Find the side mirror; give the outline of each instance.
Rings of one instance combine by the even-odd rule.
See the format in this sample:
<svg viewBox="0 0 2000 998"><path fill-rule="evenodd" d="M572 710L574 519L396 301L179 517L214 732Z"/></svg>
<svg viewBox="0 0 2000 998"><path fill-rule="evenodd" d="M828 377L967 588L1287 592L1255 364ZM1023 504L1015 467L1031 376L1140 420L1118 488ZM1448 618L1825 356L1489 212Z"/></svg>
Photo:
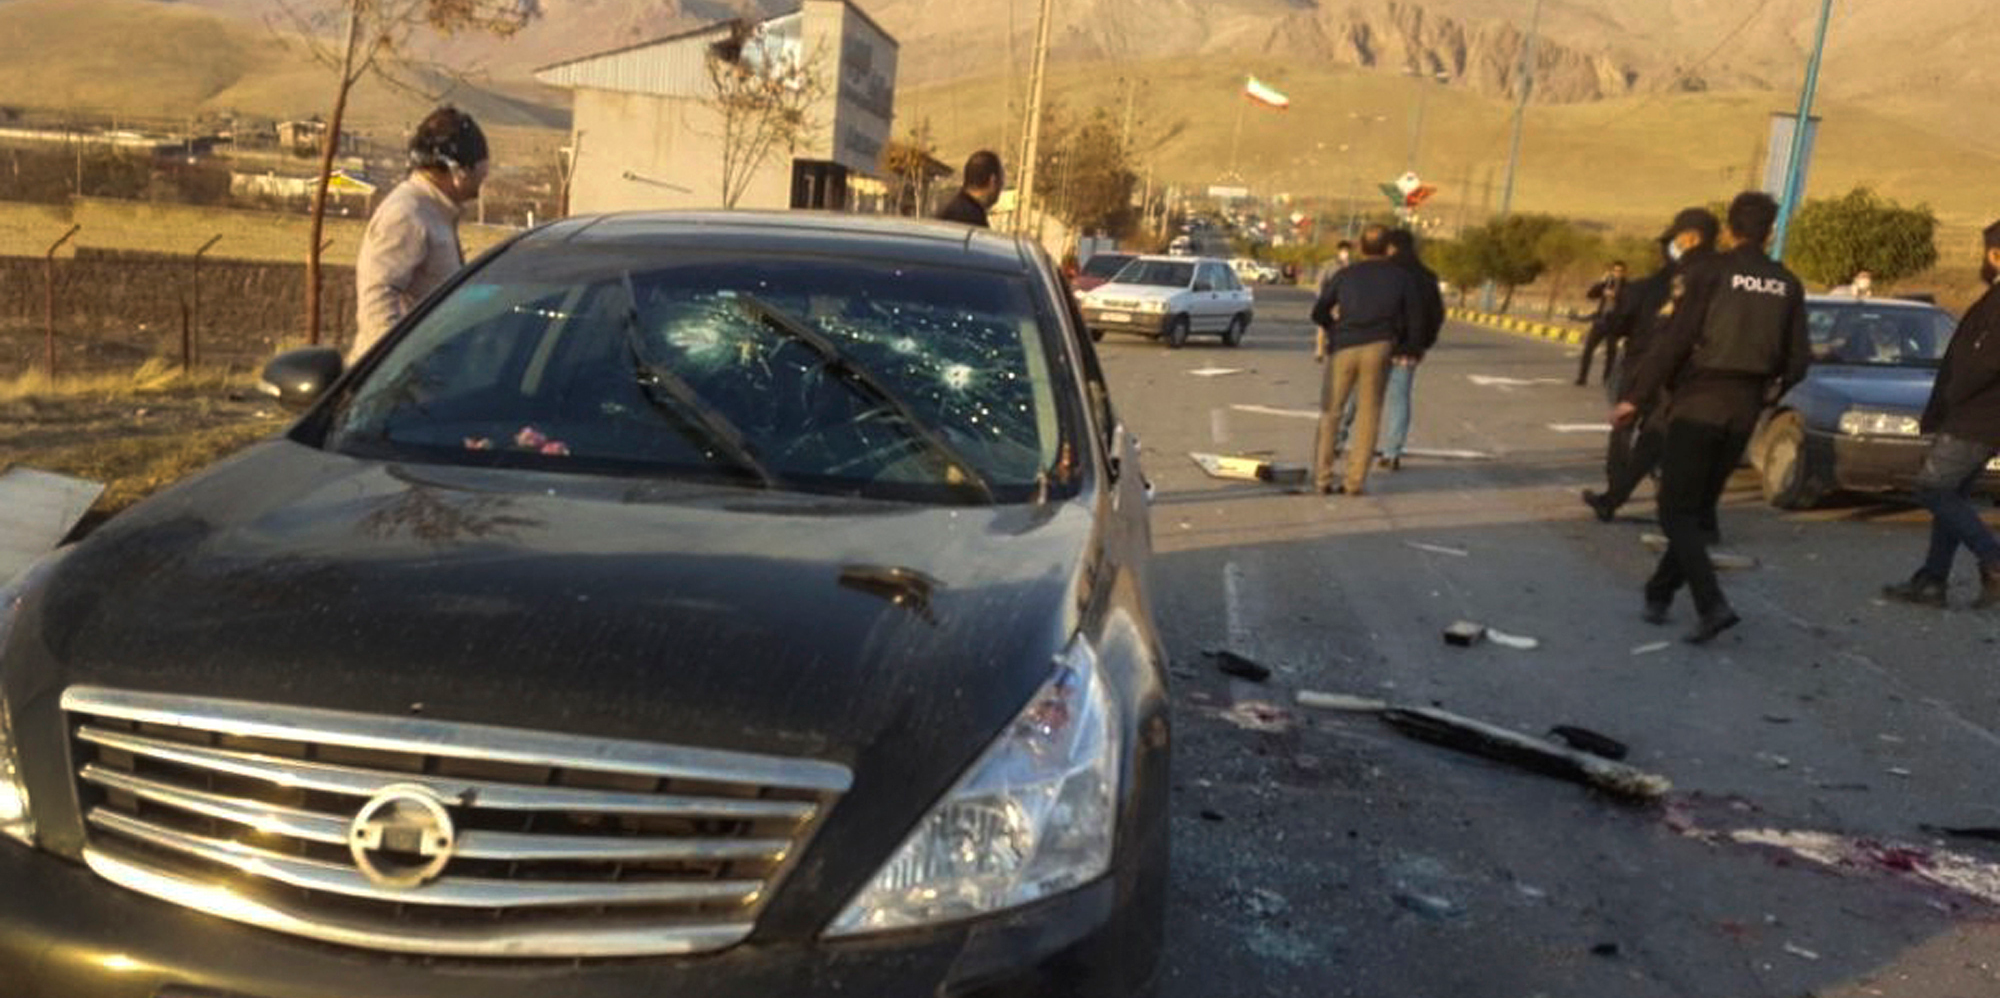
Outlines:
<svg viewBox="0 0 2000 998"><path fill-rule="evenodd" d="M341 353L336 349L324 347L311 347L289 351L274 358L264 368L259 390L276 398L281 405L290 410L304 410L316 402L342 373L344 365Z"/></svg>

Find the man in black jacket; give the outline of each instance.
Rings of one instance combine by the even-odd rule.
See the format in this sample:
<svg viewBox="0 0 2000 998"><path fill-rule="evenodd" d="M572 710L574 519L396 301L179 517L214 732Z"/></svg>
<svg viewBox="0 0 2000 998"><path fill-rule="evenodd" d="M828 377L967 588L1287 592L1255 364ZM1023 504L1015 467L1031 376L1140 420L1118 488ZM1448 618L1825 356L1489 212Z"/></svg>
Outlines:
<svg viewBox="0 0 2000 998"><path fill-rule="evenodd" d="M988 211L997 201L1005 186L1005 176L999 156L990 150L981 150L970 156L963 170L961 191L937 214L937 219L983 228L989 228Z"/></svg>
<svg viewBox="0 0 2000 998"><path fill-rule="evenodd" d="M1603 380L1609 382L1619 354L1619 341L1609 320L1617 311L1620 298L1626 290L1626 264L1622 261L1614 261L1605 277L1590 287L1586 297L1597 304L1585 341L1579 370L1575 384L1580 387L1587 385L1594 354L1602 346L1605 351Z"/></svg>
<svg viewBox="0 0 2000 998"><path fill-rule="evenodd" d="M1745 192L1732 202L1727 219L1736 247L1686 266L1681 275L1682 291L1665 326L1658 331L1631 386L1611 415L1614 425L1627 425L1671 387L1658 512L1669 545L1645 591L1647 621L1665 624L1674 598L1683 585L1690 588L1700 620L1686 641L1704 644L1741 621L1722 593L1708 549L1721 493L1736 469L1768 398L1803 379L1811 359L1802 281L1764 252L1779 213L1775 200L1760 192Z"/></svg>
<svg viewBox="0 0 2000 998"><path fill-rule="evenodd" d="M1687 268L1712 253L1721 223L1707 209L1691 208L1680 211L1660 239L1663 261L1657 272L1627 287L1607 321L1610 335L1624 342L1623 366L1613 396L1614 404L1631 385L1646 356L1646 350L1673 301L1677 277ZM1607 488L1603 493L1585 489L1583 499L1600 521L1610 523L1638 487L1658 466L1664 448L1666 423L1661 404L1656 403L1652 411L1640 413L1631 425L1614 426L1609 435L1606 464Z"/></svg>
<svg viewBox="0 0 2000 998"><path fill-rule="evenodd" d="M1358 395L1355 434L1347 441L1348 465L1340 491L1348 495L1362 494L1377 441L1391 356L1412 351L1421 320L1417 292L1407 270L1388 259L1388 231L1376 224L1363 232L1360 246L1363 259L1339 270L1328 280L1312 311L1312 320L1319 331L1314 355L1327 364L1327 381L1315 452L1315 484L1320 494L1333 494L1334 457L1340 444L1340 421L1348 399Z"/></svg>
<svg viewBox="0 0 2000 998"><path fill-rule="evenodd" d="M1418 253L1414 235L1408 229L1389 230L1387 237L1391 261L1407 270L1417 296L1417 324L1408 343L1399 345L1392 352L1387 383L1378 469L1394 471L1400 469L1412 419L1414 377L1417 367L1435 344L1445 319L1445 307L1436 274L1424 265ZM1356 398L1350 397L1343 414L1342 439L1351 432L1357 408Z"/></svg>
<svg viewBox="0 0 2000 998"><path fill-rule="evenodd" d="M2000 608L2000 544L1970 503L1972 492L1987 466L2000 452L2000 284L2000 222L1985 230L1983 274L1990 288L1963 317L1947 349L1920 425L1923 433L1936 434L1916 483L1917 498L1934 514L1931 542L1924 566L1907 582L1884 588L1885 595L1900 601L1940 607L1946 606L1949 575L1959 546L1967 548L1978 560L1982 591L1974 608Z"/></svg>

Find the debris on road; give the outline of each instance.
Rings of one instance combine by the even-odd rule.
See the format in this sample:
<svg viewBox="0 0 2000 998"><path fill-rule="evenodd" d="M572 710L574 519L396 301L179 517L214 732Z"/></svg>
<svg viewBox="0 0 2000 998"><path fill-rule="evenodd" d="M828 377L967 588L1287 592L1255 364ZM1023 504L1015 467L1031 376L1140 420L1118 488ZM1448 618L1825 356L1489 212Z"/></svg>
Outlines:
<svg viewBox="0 0 2000 998"><path fill-rule="evenodd" d="M1922 829L1928 833L1951 837L1994 842L2000 842L2000 827L1955 827L1924 825Z"/></svg>
<svg viewBox="0 0 2000 998"><path fill-rule="evenodd" d="M1773 829L1751 829L1726 833L1722 838L1738 844L1774 848L1841 873L1872 869L1915 880L2000 908L2000 865L1962 854L1943 850L1931 851L1908 846L1865 839L1857 839L1819 832L1792 832Z"/></svg>
<svg viewBox="0 0 2000 998"><path fill-rule="evenodd" d="M1501 646L1523 651L1534 650L1540 647L1540 641L1536 638L1516 635L1488 627L1485 632L1487 639Z"/></svg>
<svg viewBox="0 0 2000 998"><path fill-rule="evenodd" d="M1790 769L1792 760L1784 756L1767 752L1759 752L1754 756L1757 760L1777 769Z"/></svg>
<svg viewBox="0 0 2000 998"><path fill-rule="evenodd" d="M1554 432L1566 434L1590 434L1609 433L1613 427L1608 423L1550 423L1547 427Z"/></svg>
<svg viewBox="0 0 2000 998"><path fill-rule="evenodd" d="M1783 947L1784 952L1791 955L1807 961L1817 961L1821 959L1820 955L1816 952L1797 945L1788 941Z"/></svg>
<svg viewBox="0 0 2000 998"><path fill-rule="evenodd" d="M1589 785L1617 796L1648 801L1657 799L1671 790L1672 784L1666 778L1520 733L1434 708L1390 708L1379 715L1384 721L1406 735L1449 748L1494 759L1548 775Z"/></svg>
<svg viewBox="0 0 2000 998"><path fill-rule="evenodd" d="M1199 812L1199 816L1202 820L1217 823L1225 821L1225 816L1221 813L1211 809L1204 809Z"/></svg>
<svg viewBox="0 0 2000 998"><path fill-rule="evenodd" d="M1753 570L1759 567L1760 561L1753 556L1721 550L1710 550L1710 561L1718 570L1735 571ZM1655 552L1664 552L1669 544L1668 538L1662 534L1649 532L1641 535L1641 543Z"/></svg>
<svg viewBox="0 0 2000 998"><path fill-rule="evenodd" d="M1289 713L1276 705L1262 701L1240 701L1220 715L1226 720L1240 728L1265 733L1282 733L1290 729L1291 718Z"/></svg>
<svg viewBox="0 0 2000 998"><path fill-rule="evenodd" d="M1255 888L1238 894L1239 903L1250 917L1262 920L1280 917L1289 910L1289 902L1283 895L1265 888Z"/></svg>
<svg viewBox="0 0 2000 998"><path fill-rule="evenodd" d="M1244 369L1213 367L1206 367L1187 371L1190 375L1209 378L1227 376L1246 373Z"/></svg>
<svg viewBox="0 0 2000 998"><path fill-rule="evenodd" d="M107 488L106 484L28 468L13 468L0 474L0 584L10 580L64 540Z"/></svg>
<svg viewBox="0 0 2000 998"><path fill-rule="evenodd" d="M1457 918L1466 912L1462 906L1447 898L1410 890L1399 890L1394 893L1394 899L1401 907L1426 917L1441 921Z"/></svg>
<svg viewBox="0 0 2000 998"><path fill-rule="evenodd" d="M1233 404L1230 408L1239 412L1285 418L1316 420L1321 419L1322 413L1316 410L1284 408L1250 404Z"/></svg>
<svg viewBox="0 0 2000 998"><path fill-rule="evenodd" d="M1464 549L1413 541L1409 541L1404 544L1410 548L1425 552L1462 558L1470 557L1470 552Z"/></svg>
<svg viewBox="0 0 2000 998"><path fill-rule="evenodd" d="M1382 700L1309 690L1300 690L1294 698L1299 705L1314 709L1353 713L1379 713L1388 709L1390 705Z"/></svg>
<svg viewBox="0 0 2000 998"><path fill-rule="evenodd" d="M1216 660L1218 669L1225 674L1256 682L1265 682L1273 674L1270 668L1237 653L1225 649L1209 651L1205 654Z"/></svg>
<svg viewBox="0 0 2000 998"><path fill-rule="evenodd" d="M1486 637L1487 629L1482 625L1467 621L1456 621L1443 630L1443 639L1447 644L1459 647L1470 647Z"/></svg>
<svg viewBox="0 0 2000 998"><path fill-rule="evenodd" d="M1195 452L1190 452L1189 456L1208 476L1219 479L1250 481L1283 485L1302 485L1306 482L1307 470L1304 466L1282 464L1260 457L1244 455L1223 455Z"/></svg>
<svg viewBox="0 0 2000 998"><path fill-rule="evenodd" d="M1614 761L1622 761L1629 755L1629 747L1617 740L1588 729L1571 725L1560 725L1551 729L1550 735L1574 749Z"/></svg>
<svg viewBox="0 0 2000 998"><path fill-rule="evenodd" d="M1763 714L1762 719L1768 723L1783 725L1792 723L1795 719L1787 715L1773 714Z"/></svg>
<svg viewBox="0 0 2000 998"><path fill-rule="evenodd" d="M1617 942L1605 942L1594 945L1591 949L1592 955L1609 959L1614 959L1622 956L1622 948Z"/></svg>
<svg viewBox="0 0 2000 998"><path fill-rule="evenodd" d="M1885 771L1890 775L1905 778L1910 778L1913 774L1911 770L1901 767L1891 767Z"/></svg>
<svg viewBox="0 0 2000 998"><path fill-rule="evenodd" d="M1631 655L1635 657L1654 654L1668 650L1673 647L1673 642L1659 641L1638 646L1632 649Z"/></svg>

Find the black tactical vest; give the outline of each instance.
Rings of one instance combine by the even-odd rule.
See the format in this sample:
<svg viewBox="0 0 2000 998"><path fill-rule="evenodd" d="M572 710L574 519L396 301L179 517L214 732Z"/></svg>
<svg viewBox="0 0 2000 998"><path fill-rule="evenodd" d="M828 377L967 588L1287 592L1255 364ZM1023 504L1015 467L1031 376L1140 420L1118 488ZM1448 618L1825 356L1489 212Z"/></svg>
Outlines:
<svg viewBox="0 0 2000 998"><path fill-rule="evenodd" d="M1720 373L1776 377L1786 373L1793 307L1803 299L1803 285L1786 268L1758 252L1732 252L1714 257L1702 276L1714 282L1700 337L1693 356L1694 368Z"/></svg>

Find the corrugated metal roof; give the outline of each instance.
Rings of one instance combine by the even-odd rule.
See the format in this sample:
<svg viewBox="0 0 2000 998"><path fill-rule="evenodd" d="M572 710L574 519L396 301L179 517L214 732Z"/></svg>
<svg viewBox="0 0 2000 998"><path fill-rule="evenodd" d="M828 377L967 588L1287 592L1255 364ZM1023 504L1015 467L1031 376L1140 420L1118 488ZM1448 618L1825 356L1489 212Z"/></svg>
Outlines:
<svg viewBox="0 0 2000 998"><path fill-rule="evenodd" d="M542 83L563 88L587 88L670 96L694 96L706 93L709 85L705 59L708 45L727 36L729 28L725 23L623 49L566 62L535 71L535 78Z"/></svg>

